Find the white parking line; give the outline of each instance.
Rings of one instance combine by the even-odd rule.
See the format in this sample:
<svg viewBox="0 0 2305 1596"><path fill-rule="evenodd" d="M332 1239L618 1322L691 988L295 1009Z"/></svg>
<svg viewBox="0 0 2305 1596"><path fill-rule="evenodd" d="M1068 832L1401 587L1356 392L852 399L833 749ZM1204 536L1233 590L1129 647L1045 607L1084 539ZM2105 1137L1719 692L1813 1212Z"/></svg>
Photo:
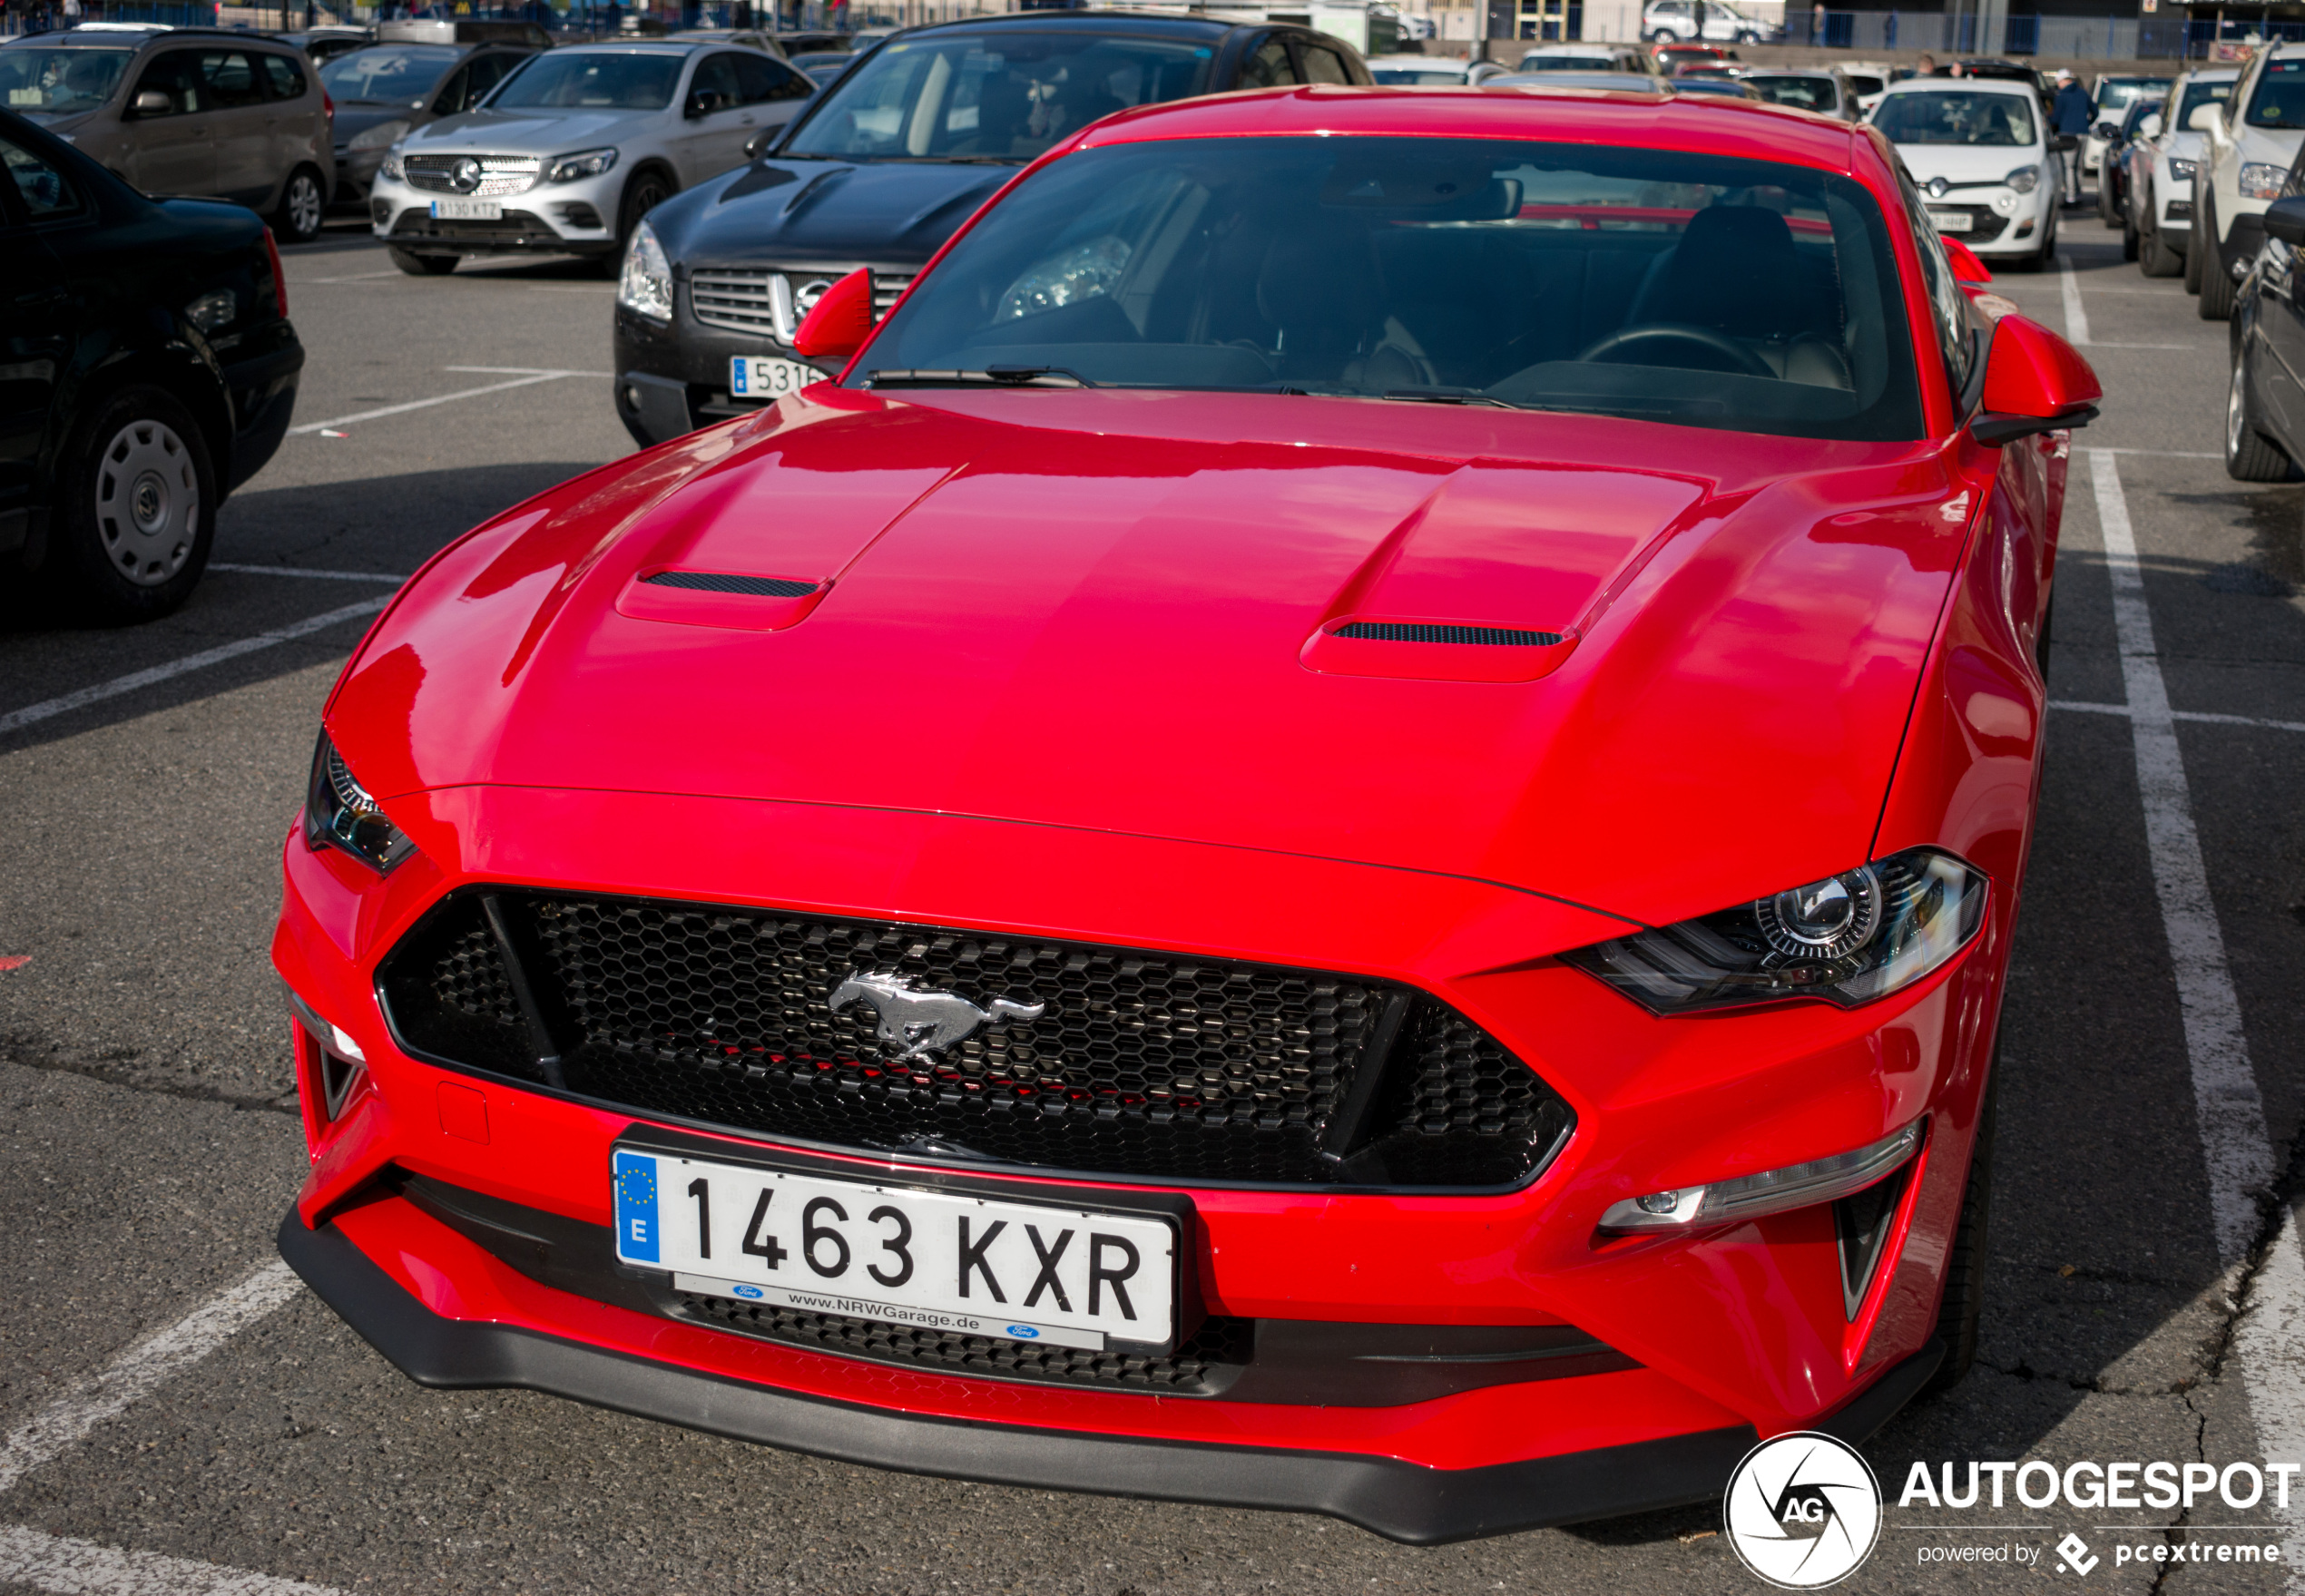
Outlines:
<svg viewBox="0 0 2305 1596"><path fill-rule="evenodd" d="M2130 455L2210 460L2222 460L2222 455L2212 451L2184 451L2127 447L2109 447L2087 446L2092 453L2116 455Z"/></svg>
<svg viewBox="0 0 2305 1596"><path fill-rule="evenodd" d="M2065 319L2067 327L2067 341L2076 346L2085 346L2091 343L2091 330L2083 303L2076 276L2069 260L2061 267L2061 282Z"/></svg>
<svg viewBox="0 0 2305 1596"><path fill-rule="evenodd" d="M392 279L406 275L396 270L325 277L303 278L290 278L290 287L316 284L336 284Z"/></svg>
<svg viewBox="0 0 2305 1596"><path fill-rule="evenodd" d="M346 621L374 614L392 601L387 594L319 614L275 630L240 640L0 715L0 736L84 706L141 690L166 680L319 632Z"/></svg>
<svg viewBox="0 0 2305 1596"><path fill-rule="evenodd" d="M565 370L559 368L544 368L490 366L451 365L441 368L447 371L462 373L552 376L556 377L587 377L605 379L613 377L613 373Z"/></svg>
<svg viewBox="0 0 2305 1596"><path fill-rule="evenodd" d="M289 436L306 435L329 428L336 428L448 403L572 377L592 377L603 374L568 370L541 370L506 381L294 426L288 430Z"/></svg>
<svg viewBox="0 0 2305 1596"><path fill-rule="evenodd" d="M2274 1178L2273 1152L2206 874L2164 680L2161 674L2131 520L2114 455L2092 452L2092 476L2112 583L2115 626L2130 711L2148 849L2175 976L2220 1256L2228 1266L2244 1259L2258 1232L2257 1197ZM2236 1362L2248 1394L2261 1457L2279 1461L2305 1460L2305 1268L2293 1216L2286 1213L2235 1330ZM2293 1564L2305 1520L2305 1500L2279 1511ZM2288 1588L2299 1591L2300 1575L2291 1572Z"/></svg>
<svg viewBox="0 0 2305 1596"><path fill-rule="evenodd" d="M176 1374L204 1358L240 1329L277 1309L300 1288L300 1282L286 1264L275 1260L201 1305L181 1320L134 1343L96 1376L81 1382L12 1433L0 1449L0 1493L12 1488L25 1474L48 1462Z"/></svg>
<svg viewBox="0 0 2305 1596"><path fill-rule="evenodd" d="M52 1536L26 1528L0 1525L0 1583L25 1586L58 1596L348 1596L335 1588L164 1555L131 1552L93 1542Z"/></svg>
<svg viewBox="0 0 2305 1596"><path fill-rule="evenodd" d="M398 584L404 583L408 578L401 574L339 571L249 563L240 563L211 561L205 569L231 573Z"/></svg>
<svg viewBox="0 0 2305 1596"><path fill-rule="evenodd" d="M2305 733L2305 722L2209 712L2171 710L2170 717L2173 720L2212 724L2230 725ZM2130 705L2085 701L2052 700L2048 706L2055 710L2127 716L2133 713Z"/></svg>

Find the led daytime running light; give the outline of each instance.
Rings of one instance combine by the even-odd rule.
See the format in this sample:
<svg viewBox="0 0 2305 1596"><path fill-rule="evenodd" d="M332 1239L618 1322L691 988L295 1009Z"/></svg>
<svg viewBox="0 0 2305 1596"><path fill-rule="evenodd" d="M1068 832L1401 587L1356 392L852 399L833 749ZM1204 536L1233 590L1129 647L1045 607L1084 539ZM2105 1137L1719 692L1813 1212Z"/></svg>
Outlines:
<svg viewBox="0 0 2305 1596"><path fill-rule="evenodd" d="M1598 1228L1605 1233L1626 1234L1683 1231L1814 1206L1859 1192L1891 1174L1918 1150L1927 1121L1918 1120L1880 1141L1854 1151L1729 1180L1654 1193L1616 1202L1604 1211Z"/></svg>

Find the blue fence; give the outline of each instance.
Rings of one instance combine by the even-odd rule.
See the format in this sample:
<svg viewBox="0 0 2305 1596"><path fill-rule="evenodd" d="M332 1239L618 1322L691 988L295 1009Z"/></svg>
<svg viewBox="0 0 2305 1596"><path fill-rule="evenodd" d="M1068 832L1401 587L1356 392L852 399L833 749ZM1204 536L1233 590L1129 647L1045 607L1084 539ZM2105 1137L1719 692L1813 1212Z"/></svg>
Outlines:
<svg viewBox="0 0 2305 1596"><path fill-rule="evenodd" d="M2199 59L2207 57L2219 38L2217 20L2171 10L2166 14L2090 16L2010 15L1982 29L1974 10L1952 16L1942 11L1802 11L1796 5L1789 7L1790 42L1858 52L1927 50L1946 54L2091 59ZM2269 22L2226 21L2222 37L2230 44L2255 39L2288 42L2305 40L2305 22Z"/></svg>

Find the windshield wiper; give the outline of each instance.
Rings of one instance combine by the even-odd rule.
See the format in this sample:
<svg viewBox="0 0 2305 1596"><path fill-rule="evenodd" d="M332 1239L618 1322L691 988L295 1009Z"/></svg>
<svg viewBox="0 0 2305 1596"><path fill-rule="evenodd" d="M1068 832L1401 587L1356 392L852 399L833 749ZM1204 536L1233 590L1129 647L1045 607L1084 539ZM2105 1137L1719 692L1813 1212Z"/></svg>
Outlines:
<svg viewBox="0 0 2305 1596"><path fill-rule="evenodd" d="M963 387L1080 388L1098 386L1069 370L1051 366L996 366L978 370L895 368L871 370L865 375L866 387Z"/></svg>
<svg viewBox="0 0 2305 1596"><path fill-rule="evenodd" d="M1433 385L1421 385L1384 390L1380 397L1390 400L1456 405L1477 405L1517 409L1525 407L1498 398L1477 388Z"/></svg>

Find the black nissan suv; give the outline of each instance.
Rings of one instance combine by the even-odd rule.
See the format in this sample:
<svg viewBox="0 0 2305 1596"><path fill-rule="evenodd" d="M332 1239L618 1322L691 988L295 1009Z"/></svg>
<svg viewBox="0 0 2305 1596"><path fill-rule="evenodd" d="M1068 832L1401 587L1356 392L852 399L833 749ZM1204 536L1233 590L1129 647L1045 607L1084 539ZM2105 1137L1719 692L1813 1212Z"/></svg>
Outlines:
<svg viewBox="0 0 2305 1596"><path fill-rule="evenodd" d="M288 317L279 255L265 223L243 206L209 200L146 198L66 144L15 114L0 111L0 585L34 581L81 612L109 622L152 619L181 605L206 567L218 504L270 458L286 434L305 355Z"/></svg>
<svg viewBox="0 0 2305 1596"><path fill-rule="evenodd" d="M694 187L652 210L628 245L614 311L615 408L633 437L647 446L759 406L834 368L800 362L790 349L794 327L828 285L861 266L874 272L876 314L884 313L923 265L970 214L1023 165L1091 122L1126 107L1234 90L1306 83L1370 83L1369 69L1349 44L1306 27L1111 11L1022 11L897 33L858 60L750 163Z"/></svg>

